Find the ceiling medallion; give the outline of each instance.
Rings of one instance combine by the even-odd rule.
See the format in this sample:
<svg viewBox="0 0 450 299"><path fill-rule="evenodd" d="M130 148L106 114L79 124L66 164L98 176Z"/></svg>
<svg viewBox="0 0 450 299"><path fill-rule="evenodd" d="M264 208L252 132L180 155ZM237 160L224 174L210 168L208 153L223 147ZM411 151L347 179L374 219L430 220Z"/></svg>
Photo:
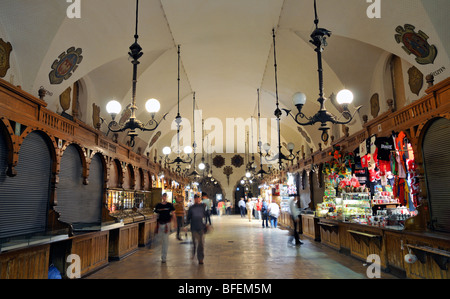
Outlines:
<svg viewBox="0 0 450 299"><path fill-rule="evenodd" d="M71 47L65 52L58 56L59 60L55 60L51 66L52 70L49 74L50 84L59 84L66 80L70 78L77 68L80 63L81 63L83 59L82 52L82 48L75 49L75 47Z"/></svg>
<svg viewBox="0 0 450 299"><path fill-rule="evenodd" d="M221 168L225 163L225 158L220 155L216 155L213 159L213 165L217 168Z"/></svg>
<svg viewBox="0 0 450 299"><path fill-rule="evenodd" d="M409 24L405 24L404 27L398 26L395 30L398 34L395 35L395 40L399 43L403 43L403 49L408 55L412 54L416 56L416 62L420 64L433 64L437 54L437 49L434 45L430 45L427 41L429 37L423 32L420 29L418 33L414 32L415 27Z"/></svg>
<svg viewBox="0 0 450 299"><path fill-rule="evenodd" d="M242 156L238 155L236 155L232 157L231 160L232 165L238 168L242 166L244 161L243 160Z"/></svg>

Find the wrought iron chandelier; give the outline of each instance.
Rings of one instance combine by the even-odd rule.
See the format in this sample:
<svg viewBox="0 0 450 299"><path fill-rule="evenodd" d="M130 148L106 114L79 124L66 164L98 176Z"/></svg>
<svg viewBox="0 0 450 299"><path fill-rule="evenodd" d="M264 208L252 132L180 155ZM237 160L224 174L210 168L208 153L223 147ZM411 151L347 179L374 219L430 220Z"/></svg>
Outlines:
<svg viewBox="0 0 450 299"><path fill-rule="evenodd" d="M177 157L173 160L170 159L169 156L172 150L169 146L163 147L163 154L165 155L164 162L167 166L168 165L176 164L176 169L174 170L178 173L181 173L181 164L189 164L192 162L192 158L190 155L192 152L192 148L189 146L185 146L184 151L188 157L184 161L180 156L180 146L179 142L180 136L179 137L181 122L182 122L182 118L180 114L180 45L178 45L178 51L177 49L178 59L178 80L177 78L178 84L178 107L177 116L175 117L175 121L177 125Z"/></svg>
<svg viewBox="0 0 450 299"><path fill-rule="evenodd" d="M145 105L146 110L151 114L151 119L145 124L136 118L136 112L137 108L136 103L137 69L139 63L139 58L141 58L143 54L141 46L138 43L138 26L139 4L139 0L136 0L136 17L135 36L134 34L135 41L130 47L129 55L132 59L133 68L132 91L132 100L129 108L131 111L131 116L125 123L121 125L115 121L116 116L119 114L122 108L120 103L115 100L108 102L106 109L111 116L112 120L108 125L108 132L122 132L128 130L128 134L131 148L135 145L135 139L138 135L136 129L143 131L154 131L159 125L162 120L165 119L166 113L159 122L155 120L155 115L160 109L160 104L158 100L154 99L149 99Z"/></svg>
<svg viewBox="0 0 450 299"><path fill-rule="evenodd" d="M317 54L318 67L319 83L319 96L318 101L320 105L319 111L311 117L305 116L302 112L302 108L306 101L306 95L300 92L295 94L293 97L293 102L299 112L294 117L290 112L290 110L284 109L287 115L291 115L296 123L302 126L313 125L320 122L319 130L322 130L321 138L326 143L329 137L328 130L331 128L326 124L328 123L345 125L351 122L356 114L362 106L357 107L354 113L350 114L348 106L353 100L353 95L350 91L345 89L339 92L336 99L339 104L343 106L343 111L342 116L347 119L345 121L341 121L335 116L326 110L325 105L326 99L323 94L323 80L322 57L322 52L327 45L326 38L331 36L331 31L318 27L319 20L317 14L316 0L314 0L315 21L314 19L315 29L310 36L311 38L310 42L316 47L315 51ZM301 122L300 119L306 119L306 122Z"/></svg>
<svg viewBox="0 0 450 299"><path fill-rule="evenodd" d="M193 133L194 139L192 149L193 147L193 164L194 168L193 171L187 176L194 176L194 178L195 178L199 177L199 173L196 170L196 151L197 145L195 139L196 134L195 127L195 108L196 104L195 99L195 91L193 94Z"/></svg>
<svg viewBox="0 0 450 299"><path fill-rule="evenodd" d="M260 169L257 173L257 175L261 178L265 177L263 176L267 174L268 174L263 168L263 160L262 147L262 143L260 129L260 97L259 88L257 91L258 111L258 127L257 125L258 133L258 151L260 158Z"/></svg>
<svg viewBox="0 0 450 299"><path fill-rule="evenodd" d="M276 50L275 37L275 29L273 28L272 32L273 38L274 60L275 81L276 101L276 109L273 114L276 116L277 122L278 144L278 152L272 159L268 159L267 157L271 146L267 143L262 146L266 152L266 161L273 161L278 159L278 163L279 169L284 169L283 161L292 161L295 159L295 155L293 154L294 144L290 141L287 146L289 153L287 156L282 152L281 137L281 131L280 118L282 113L279 107L278 89L277 70Z"/></svg>

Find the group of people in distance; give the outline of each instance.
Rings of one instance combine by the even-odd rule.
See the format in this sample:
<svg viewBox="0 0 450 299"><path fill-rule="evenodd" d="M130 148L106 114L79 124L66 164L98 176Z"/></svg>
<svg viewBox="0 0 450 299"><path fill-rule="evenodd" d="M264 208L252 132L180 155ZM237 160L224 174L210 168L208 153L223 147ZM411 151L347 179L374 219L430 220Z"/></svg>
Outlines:
<svg viewBox="0 0 450 299"><path fill-rule="evenodd" d="M258 198L248 198L246 203L242 197L238 204L240 210L241 218L248 218L249 222L251 222L253 218L262 220L262 228L277 228L278 223L278 219L280 215L280 206L275 202L267 203L266 199ZM288 244L295 240L295 245L299 245L303 244L299 237L300 206L300 202L298 196L296 195L289 198L289 212L291 216L292 224L292 233L289 237Z"/></svg>

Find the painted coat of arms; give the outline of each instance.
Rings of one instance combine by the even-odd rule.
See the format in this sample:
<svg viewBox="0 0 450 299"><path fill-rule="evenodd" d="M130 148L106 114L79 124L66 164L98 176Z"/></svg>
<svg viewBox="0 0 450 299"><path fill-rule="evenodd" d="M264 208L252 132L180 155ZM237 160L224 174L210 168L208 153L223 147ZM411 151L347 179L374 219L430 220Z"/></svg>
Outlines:
<svg viewBox="0 0 450 299"><path fill-rule="evenodd" d="M395 35L395 40L399 43L403 43L403 49L408 55L412 54L416 56L416 62L420 64L428 64L433 63L437 55L437 49L434 45L430 45L427 41L429 37L423 32L420 29L418 33L414 32L415 27L409 24L405 24L404 27L399 26L395 29L398 34Z"/></svg>
<svg viewBox="0 0 450 299"><path fill-rule="evenodd" d="M11 43L7 43L3 41L4 40L0 38L0 77L5 77L7 72L10 67L10 54L12 50L12 48Z"/></svg>
<svg viewBox="0 0 450 299"><path fill-rule="evenodd" d="M55 60L51 66L52 70L49 74L50 84L59 84L66 80L70 78L73 73L77 69L78 65L83 59L82 52L82 48L75 49L75 47L70 47L67 51L62 53L58 58L60 60Z"/></svg>

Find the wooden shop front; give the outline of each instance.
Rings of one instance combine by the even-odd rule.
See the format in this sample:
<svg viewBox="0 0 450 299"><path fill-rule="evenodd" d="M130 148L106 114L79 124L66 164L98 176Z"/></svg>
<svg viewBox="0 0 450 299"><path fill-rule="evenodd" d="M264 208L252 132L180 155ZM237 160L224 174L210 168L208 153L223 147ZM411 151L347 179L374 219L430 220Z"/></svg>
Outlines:
<svg viewBox="0 0 450 299"><path fill-rule="evenodd" d="M186 180L146 155L138 154L136 150L109 137L99 130L81 121L74 115L68 118L48 110L44 97L45 93L41 92L39 99L0 78L0 198L4 204L0 208L0 216L4 224L0 229L0 278L46 278L50 264L55 265L64 277L73 260L66 261L71 254L80 257L81 277L106 266L112 260L126 257L136 251L139 246L148 246L152 240L156 219L148 202L152 192L158 193L162 190L155 187L152 180L163 169L167 181L176 180L182 189ZM108 190L123 192L115 203Z"/></svg>
<svg viewBox="0 0 450 299"><path fill-rule="evenodd" d="M448 177L448 151L450 108L450 81L449 77L436 85L432 85L432 76L427 77L429 85L425 96L398 110L393 108L363 125L364 129L352 135L348 135L333 141L329 148L312 153L310 157L304 157L286 171L302 173L305 180L299 184L318 182L309 192L313 205L309 206L316 214L301 214L303 236L313 239L339 251L369 263L373 262L366 259L371 255L378 256L382 268L404 277L446 279L450 278L449 264L450 260L450 226L448 194L448 186L442 183L443 177ZM317 193L317 188L325 189L321 175L325 165L329 160L336 144L345 152L352 152L365 140L372 136L390 137L392 132L402 132L409 142L414 155L415 171L415 178L418 182L416 207L417 215L405 220L400 228L391 225L367 223L363 224L337 220L335 214L330 217L319 217L315 205L325 199L324 191ZM374 203L374 198L371 198L371 207L374 211L388 207L392 209L396 207L395 203ZM408 259L409 254L414 255L413 260ZM310 178L311 174L318 178ZM404 201L409 205L413 202ZM320 197L313 197L319 193Z"/></svg>

